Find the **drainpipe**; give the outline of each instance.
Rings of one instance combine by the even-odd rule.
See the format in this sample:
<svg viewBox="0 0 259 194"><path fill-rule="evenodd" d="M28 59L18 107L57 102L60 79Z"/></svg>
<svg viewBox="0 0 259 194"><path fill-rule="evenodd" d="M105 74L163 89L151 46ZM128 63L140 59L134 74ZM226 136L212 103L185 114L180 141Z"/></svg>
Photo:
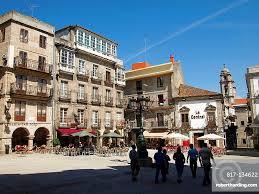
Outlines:
<svg viewBox="0 0 259 194"><path fill-rule="evenodd" d="M55 125L56 117L56 55L55 51L56 53L55 44L55 28L54 30L53 47L53 58L52 62L53 60L52 77L53 78L52 85L52 91L53 89L52 94L52 133L53 139L57 137L56 132L56 123Z"/></svg>

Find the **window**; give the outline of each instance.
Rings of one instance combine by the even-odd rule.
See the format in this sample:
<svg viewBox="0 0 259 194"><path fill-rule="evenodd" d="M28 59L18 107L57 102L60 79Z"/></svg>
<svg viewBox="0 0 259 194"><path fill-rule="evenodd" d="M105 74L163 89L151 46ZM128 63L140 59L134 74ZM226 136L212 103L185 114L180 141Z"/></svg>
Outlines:
<svg viewBox="0 0 259 194"><path fill-rule="evenodd" d="M138 91L142 91L142 80L138 80L137 82L136 80L136 90Z"/></svg>
<svg viewBox="0 0 259 194"><path fill-rule="evenodd" d="M68 109L66 108L60 108L60 123L61 123L65 124L63 123L67 124L68 121L67 116Z"/></svg>
<svg viewBox="0 0 259 194"><path fill-rule="evenodd" d="M106 97L105 95L106 101L109 101L111 98L111 90L106 89Z"/></svg>
<svg viewBox="0 0 259 194"><path fill-rule="evenodd" d="M106 71L106 82L111 82L111 75L110 71Z"/></svg>
<svg viewBox="0 0 259 194"><path fill-rule="evenodd" d="M46 106L47 108L46 104L38 104L37 107L37 121L46 122L46 108L47 110Z"/></svg>
<svg viewBox="0 0 259 194"><path fill-rule="evenodd" d="M118 91L117 92L117 100L119 103L122 98L121 94L122 96L122 93Z"/></svg>
<svg viewBox="0 0 259 194"><path fill-rule="evenodd" d="M106 47L107 49L106 45L106 42L104 41L102 41L102 52L105 53L106 53Z"/></svg>
<svg viewBox="0 0 259 194"><path fill-rule="evenodd" d="M84 44L89 47L90 45L90 35L85 33L85 35Z"/></svg>
<svg viewBox="0 0 259 194"><path fill-rule="evenodd" d="M112 55L115 56L117 55L117 49L116 45L112 45Z"/></svg>
<svg viewBox="0 0 259 194"><path fill-rule="evenodd" d="M44 79L38 79L38 94L43 94L47 93L47 81Z"/></svg>
<svg viewBox="0 0 259 194"><path fill-rule="evenodd" d="M79 87L78 99L82 99L81 100L85 98L85 88L83 84L79 84L79 85L78 89Z"/></svg>
<svg viewBox="0 0 259 194"><path fill-rule="evenodd" d="M124 80L124 73L123 69L119 68L117 70L116 68L115 77L116 81L123 82Z"/></svg>
<svg viewBox="0 0 259 194"><path fill-rule="evenodd" d="M96 47L96 38L93 36L91 36L91 46L94 50Z"/></svg>
<svg viewBox="0 0 259 194"><path fill-rule="evenodd" d="M27 66L27 52L21 51L20 50L19 55L20 60L21 60L19 65L23 66Z"/></svg>
<svg viewBox="0 0 259 194"><path fill-rule="evenodd" d="M77 41L81 44L83 44L84 34L84 32L80 30L76 31L78 32Z"/></svg>
<svg viewBox="0 0 259 194"><path fill-rule="evenodd" d="M101 41L98 37L97 40L97 51L101 51Z"/></svg>
<svg viewBox="0 0 259 194"><path fill-rule="evenodd" d="M157 87L163 87L163 77L157 77Z"/></svg>
<svg viewBox="0 0 259 194"><path fill-rule="evenodd" d="M116 115L116 119L117 121L121 121L122 119L122 113L121 112L117 112Z"/></svg>
<svg viewBox="0 0 259 194"><path fill-rule="evenodd" d="M93 65L93 70L92 75L93 77L97 77L98 71L98 65L93 64L95 65Z"/></svg>
<svg viewBox="0 0 259 194"><path fill-rule="evenodd" d="M97 87L93 87L92 96L93 99L97 100L99 95L98 92L99 94L98 89Z"/></svg>
<svg viewBox="0 0 259 194"><path fill-rule="evenodd" d="M107 54L110 55L111 53L111 44L109 43L107 43Z"/></svg>
<svg viewBox="0 0 259 194"><path fill-rule="evenodd" d="M74 55L75 54L67 50L62 49L61 52L61 61L62 65L66 65L64 66L68 65L68 68L73 68Z"/></svg>
<svg viewBox="0 0 259 194"><path fill-rule="evenodd" d="M14 120L17 121L25 121L25 116L26 106L26 102L24 101L15 101L15 115Z"/></svg>
<svg viewBox="0 0 259 194"><path fill-rule="evenodd" d="M27 76L23 75L16 75L16 88L17 90L21 90L26 91L27 81Z"/></svg>
<svg viewBox="0 0 259 194"><path fill-rule="evenodd" d="M28 30L22 29L20 31L20 41L24 43L28 43Z"/></svg>
<svg viewBox="0 0 259 194"><path fill-rule="evenodd" d="M80 109L78 109L78 120L79 124L85 124L84 121L84 110Z"/></svg>
<svg viewBox="0 0 259 194"><path fill-rule="evenodd" d="M92 124L97 125L98 125L98 120L99 116L98 115L98 111L93 111L92 114Z"/></svg>
<svg viewBox="0 0 259 194"><path fill-rule="evenodd" d="M63 80L62 79L60 87L60 91L61 97L68 97L68 82Z"/></svg>
<svg viewBox="0 0 259 194"><path fill-rule="evenodd" d="M39 63L38 68L38 70L43 71L45 71L46 62L46 58L42 56L39 56L38 63Z"/></svg>
<svg viewBox="0 0 259 194"><path fill-rule="evenodd" d="M84 60L80 59L79 60L78 73L83 74L85 74L86 73L85 62Z"/></svg>
<svg viewBox="0 0 259 194"><path fill-rule="evenodd" d="M188 113L183 113L181 114L181 118L182 124L190 123L189 122Z"/></svg>
<svg viewBox="0 0 259 194"><path fill-rule="evenodd" d="M0 29L0 43L5 41L5 28L1 28L3 29Z"/></svg>
<svg viewBox="0 0 259 194"><path fill-rule="evenodd" d="M111 124L111 112L105 112L105 126L110 126Z"/></svg>
<svg viewBox="0 0 259 194"><path fill-rule="evenodd" d="M215 112L208 112L207 114L207 118L209 123L214 123L215 121Z"/></svg>
<svg viewBox="0 0 259 194"><path fill-rule="evenodd" d="M245 124L245 122L243 121L241 121L241 125L244 126Z"/></svg>
<svg viewBox="0 0 259 194"><path fill-rule="evenodd" d="M43 48L47 48L46 47L47 38L45 36L41 35L40 36L39 43L39 47Z"/></svg>
<svg viewBox="0 0 259 194"><path fill-rule="evenodd" d="M161 95L158 95L158 99L159 105L163 105L164 103L164 99L163 94L159 94Z"/></svg>
<svg viewBox="0 0 259 194"><path fill-rule="evenodd" d="M164 126L164 114L162 113L157 113L157 120L158 124L157 122L158 126Z"/></svg>
<svg viewBox="0 0 259 194"><path fill-rule="evenodd" d="M246 144L246 139L242 139L242 143L245 144Z"/></svg>

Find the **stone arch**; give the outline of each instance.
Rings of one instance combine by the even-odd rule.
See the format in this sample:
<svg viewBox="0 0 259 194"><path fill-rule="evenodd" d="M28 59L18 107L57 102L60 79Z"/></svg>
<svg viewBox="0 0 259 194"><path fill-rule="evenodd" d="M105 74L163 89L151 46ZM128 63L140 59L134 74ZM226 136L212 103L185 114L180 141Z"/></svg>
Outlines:
<svg viewBox="0 0 259 194"><path fill-rule="evenodd" d="M20 128L15 129L13 133L12 134L12 148L15 148L16 145L27 145L28 147L28 139L30 134L28 130L28 129L22 127L18 127Z"/></svg>
<svg viewBox="0 0 259 194"><path fill-rule="evenodd" d="M50 134L48 129L43 127L41 127L37 129L34 134L34 139L33 144L34 144L38 145L36 146L47 145L47 138L49 138L49 134Z"/></svg>

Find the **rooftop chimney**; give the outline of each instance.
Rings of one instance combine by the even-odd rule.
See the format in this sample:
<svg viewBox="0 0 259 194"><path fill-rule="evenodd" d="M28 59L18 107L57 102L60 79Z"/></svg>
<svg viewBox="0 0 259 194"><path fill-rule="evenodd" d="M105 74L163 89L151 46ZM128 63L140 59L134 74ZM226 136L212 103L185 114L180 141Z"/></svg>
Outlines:
<svg viewBox="0 0 259 194"><path fill-rule="evenodd" d="M174 59L174 55L171 54L170 56L170 60L174 65L175 60Z"/></svg>

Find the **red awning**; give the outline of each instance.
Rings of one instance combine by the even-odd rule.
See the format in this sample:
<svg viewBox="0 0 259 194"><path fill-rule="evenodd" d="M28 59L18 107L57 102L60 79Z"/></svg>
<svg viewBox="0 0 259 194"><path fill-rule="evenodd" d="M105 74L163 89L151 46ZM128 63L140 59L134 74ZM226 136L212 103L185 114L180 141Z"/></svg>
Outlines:
<svg viewBox="0 0 259 194"><path fill-rule="evenodd" d="M60 128L56 130L60 133L61 136L69 136L73 133L74 133L82 131L82 129L67 128Z"/></svg>

